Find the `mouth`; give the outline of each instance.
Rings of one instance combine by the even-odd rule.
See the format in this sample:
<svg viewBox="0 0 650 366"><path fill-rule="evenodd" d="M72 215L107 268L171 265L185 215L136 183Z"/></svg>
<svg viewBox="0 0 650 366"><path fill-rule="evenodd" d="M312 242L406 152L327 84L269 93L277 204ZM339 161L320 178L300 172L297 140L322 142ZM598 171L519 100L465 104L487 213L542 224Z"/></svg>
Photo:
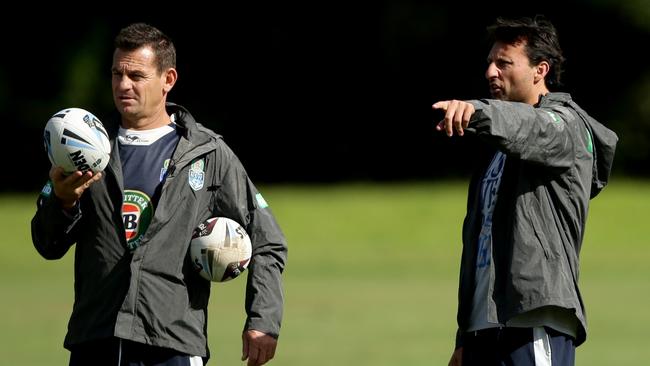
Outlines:
<svg viewBox="0 0 650 366"><path fill-rule="evenodd" d="M118 96L118 99L120 103L125 104L130 104L135 102L135 98L127 96Z"/></svg>
<svg viewBox="0 0 650 366"><path fill-rule="evenodd" d="M493 96L497 96L503 94L503 88L495 84L490 84L489 88L490 92Z"/></svg>

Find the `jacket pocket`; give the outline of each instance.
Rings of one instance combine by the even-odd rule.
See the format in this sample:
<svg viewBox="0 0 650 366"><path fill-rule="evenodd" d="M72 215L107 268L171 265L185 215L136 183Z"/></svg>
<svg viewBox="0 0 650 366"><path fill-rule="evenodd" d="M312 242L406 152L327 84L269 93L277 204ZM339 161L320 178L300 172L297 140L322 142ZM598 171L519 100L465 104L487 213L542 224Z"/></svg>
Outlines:
<svg viewBox="0 0 650 366"><path fill-rule="evenodd" d="M535 239L538 243L544 253L546 259L551 259L555 257L552 247L552 236L544 222L542 220L546 217L552 217L549 213L545 212L544 208L540 203L537 197L534 196L527 199L527 209L525 210L528 220L531 224L533 229Z"/></svg>

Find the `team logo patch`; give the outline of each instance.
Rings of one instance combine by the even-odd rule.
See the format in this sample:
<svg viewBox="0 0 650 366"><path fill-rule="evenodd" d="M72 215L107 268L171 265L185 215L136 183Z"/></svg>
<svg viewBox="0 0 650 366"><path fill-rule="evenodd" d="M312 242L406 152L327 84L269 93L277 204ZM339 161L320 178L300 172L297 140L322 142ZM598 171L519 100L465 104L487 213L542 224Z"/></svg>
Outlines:
<svg viewBox="0 0 650 366"><path fill-rule="evenodd" d="M41 196L45 197L46 198L50 196L52 192L52 184L50 180L48 180L48 181L42 189L41 192Z"/></svg>
<svg viewBox="0 0 650 366"><path fill-rule="evenodd" d="M195 191L202 189L204 185L205 174L204 170L205 164L204 159L199 159L192 162L188 175L188 182L191 188Z"/></svg>
<svg viewBox="0 0 650 366"><path fill-rule="evenodd" d="M140 246L143 236L150 224L153 216L153 206L150 198L144 192L133 190L125 190L124 196L124 200L122 208L122 214L124 223L127 245L130 250L134 250Z"/></svg>

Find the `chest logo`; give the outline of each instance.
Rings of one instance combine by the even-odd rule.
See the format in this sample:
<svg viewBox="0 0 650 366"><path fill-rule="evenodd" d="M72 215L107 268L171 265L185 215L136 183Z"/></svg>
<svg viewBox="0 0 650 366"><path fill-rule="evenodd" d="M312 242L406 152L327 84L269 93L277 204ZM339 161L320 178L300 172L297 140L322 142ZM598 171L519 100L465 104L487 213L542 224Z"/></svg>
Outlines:
<svg viewBox="0 0 650 366"><path fill-rule="evenodd" d="M204 185L205 175L204 169L205 165L204 159L199 159L192 162L188 175L188 182L191 188L195 191L202 189Z"/></svg>

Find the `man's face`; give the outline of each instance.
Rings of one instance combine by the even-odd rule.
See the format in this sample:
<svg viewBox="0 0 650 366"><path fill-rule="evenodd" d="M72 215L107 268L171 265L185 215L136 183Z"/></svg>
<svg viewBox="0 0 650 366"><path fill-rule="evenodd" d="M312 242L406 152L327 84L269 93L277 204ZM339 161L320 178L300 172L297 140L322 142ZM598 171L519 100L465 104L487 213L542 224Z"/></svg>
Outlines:
<svg viewBox="0 0 650 366"><path fill-rule="evenodd" d="M117 109L123 117L123 122L133 122L150 117L163 109L166 97L165 84L165 73L158 73L154 62L155 58L154 53L150 47L144 47L131 51L116 49L113 56L112 73L112 89L114 102Z"/></svg>
<svg viewBox="0 0 650 366"><path fill-rule="evenodd" d="M535 79L536 67L530 65L529 59L525 52L525 40L514 44L508 44L500 42L495 42L488 56L488 67L485 75L489 83L490 91L493 98L506 101L525 102L523 103L536 104L539 97L538 91L535 87Z"/></svg>

